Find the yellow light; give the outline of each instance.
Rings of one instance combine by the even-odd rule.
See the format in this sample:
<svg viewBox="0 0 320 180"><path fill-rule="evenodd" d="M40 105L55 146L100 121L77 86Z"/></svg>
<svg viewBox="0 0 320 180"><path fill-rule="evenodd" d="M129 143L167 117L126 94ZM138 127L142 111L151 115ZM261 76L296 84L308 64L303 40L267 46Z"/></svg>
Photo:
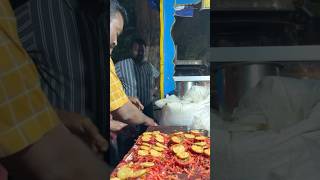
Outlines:
<svg viewBox="0 0 320 180"><path fill-rule="evenodd" d="M210 0L202 0L202 9L210 9Z"/></svg>

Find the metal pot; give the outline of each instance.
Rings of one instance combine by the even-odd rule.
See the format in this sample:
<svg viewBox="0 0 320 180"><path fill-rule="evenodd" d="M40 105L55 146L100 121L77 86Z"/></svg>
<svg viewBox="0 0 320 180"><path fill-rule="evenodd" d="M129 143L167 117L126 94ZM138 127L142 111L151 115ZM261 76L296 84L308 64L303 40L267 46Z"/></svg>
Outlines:
<svg viewBox="0 0 320 180"><path fill-rule="evenodd" d="M179 97L183 97L184 95L193 85L206 86L210 84L210 76L174 76L175 86L175 95Z"/></svg>
<svg viewBox="0 0 320 180"><path fill-rule="evenodd" d="M238 106L239 99L244 95L247 90L256 86L259 81L263 79L263 77L268 76L278 76L281 66L280 64L272 63L239 63L237 64L232 64L223 66L218 70L216 78L217 90L220 111L224 117L224 118L229 119L231 114L236 106Z"/></svg>

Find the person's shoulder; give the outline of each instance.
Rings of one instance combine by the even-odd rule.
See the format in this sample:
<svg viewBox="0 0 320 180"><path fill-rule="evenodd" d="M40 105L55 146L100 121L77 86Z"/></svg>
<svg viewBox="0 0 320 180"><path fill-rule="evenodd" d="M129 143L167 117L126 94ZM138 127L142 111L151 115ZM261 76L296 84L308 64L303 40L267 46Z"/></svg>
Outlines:
<svg viewBox="0 0 320 180"><path fill-rule="evenodd" d="M116 65L124 65L130 63L131 63L132 59L130 58L124 58L126 59L122 59L118 61L117 61Z"/></svg>
<svg viewBox="0 0 320 180"><path fill-rule="evenodd" d="M117 63L123 63L121 64L128 63L134 63L133 59L131 58L126 58L121 60Z"/></svg>

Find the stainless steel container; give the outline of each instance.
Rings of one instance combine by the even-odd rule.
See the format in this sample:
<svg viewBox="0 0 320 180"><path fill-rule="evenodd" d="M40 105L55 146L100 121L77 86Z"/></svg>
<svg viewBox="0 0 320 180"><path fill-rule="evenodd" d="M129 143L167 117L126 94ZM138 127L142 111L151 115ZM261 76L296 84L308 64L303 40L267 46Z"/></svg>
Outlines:
<svg viewBox="0 0 320 180"><path fill-rule="evenodd" d="M245 63L239 64L226 65L219 71L223 71L219 74L223 75L219 78L223 78L223 80L219 80L220 84L218 84L220 92L218 92L218 96L220 96L219 100L219 104L220 112L223 114L224 118L229 119L232 112L235 107L238 106L239 99L251 88L255 87L260 80L267 76L275 76L279 75L279 72L281 67L279 64L271 63L261 63L257 64L251 63Z"/></svg>
<svg viewBox="0 0 320 180"><path fill-rule="evenodd" d="M175 95L179 97L183 97L186 92L194 85L205 86L209 86L210 84L210 76L174 76L173 78L175 82Z"/></svg>

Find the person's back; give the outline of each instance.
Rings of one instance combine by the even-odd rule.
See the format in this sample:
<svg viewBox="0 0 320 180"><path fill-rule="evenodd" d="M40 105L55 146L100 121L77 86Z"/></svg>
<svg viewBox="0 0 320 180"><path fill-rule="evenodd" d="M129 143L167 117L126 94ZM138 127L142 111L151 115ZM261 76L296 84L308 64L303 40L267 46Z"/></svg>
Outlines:
<svg viewBox="0 0 320 180"><path fill-rule="evenodd" d="M82 180L95 179L105 179L110 173L110 169L100 160L78 139L74 136L61 124L59 119L41 89L40 85L39 76L32 61L22 46L17 33L16 20L12 9L9 0L1 0L0 3L1 10L0 15L0 55L1 59L0 64L0 130L0 162L8 169L9 175L17 179L37 179L46 180L59 179L63 180L74 179Z"/></svg>
<svg viewBox="0 0 320 180"><path fill-rule="evenodd" d="M65 0L29 0L14 11L17 17L18 32L24 47L30 54L41 76L41 84L43 89L47 95L52 105L58 109L62 109L71 112L75 112L86 115L85 104L85 83L84 70L85 72L84 58L82 53L77 22L77 1Z"/></svg>
<svg viewBox="0 0 320 180"><path fill-rule="evenodd" d="M41 77L41 85L50 102L66 127L87 143L98 147L98 151L105 151L107 145L106 141L99 132L95 125L100 125L100 130L105 136L107 129L107 119L102 117L104 107L101 102L97 100L103 92L99 90L98 84L104 84L98 81L101 70L98 63L103 61L99 51L102 51L101 42L96 39L103 39L95 37L98 27L98 22L94 21L89 12L85 11L81 1L71 0L28 0L15 9L19 35L24 47L32 57L33 62L34 62ZM85 43L82 39L86 39ZM91 28L88 27L90 23Z"/></svg>

